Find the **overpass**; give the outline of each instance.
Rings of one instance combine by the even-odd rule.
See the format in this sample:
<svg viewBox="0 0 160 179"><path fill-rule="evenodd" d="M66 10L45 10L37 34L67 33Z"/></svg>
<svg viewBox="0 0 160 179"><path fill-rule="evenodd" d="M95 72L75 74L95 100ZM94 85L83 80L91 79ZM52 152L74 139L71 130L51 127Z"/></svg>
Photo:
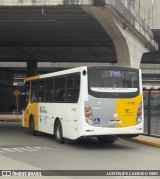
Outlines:
<svg viewBox="0 0 160 179"><path fill-rule="evenodd" d="M146 52L157 50L157 45L154 40L153 33L149 28L133 7L131 12L123 1L113 0L35 0L0 0L0 38L1 42L0 47L0 61L3 62L28 62L32 61L43 62L93 62L116 63L131 66L139 67L142 54Z"/></svg>
<svg viewBox="0 0 160 179"><path fill-rule="evenodd" d="M38 66L42 68L42 70L48 67L57 68L69 68L75 66L78 62L82 64L85 63L93 63L114 64L129 66L139 68L140 66L142 55L149 52L158 50L158 46L154 39L153 33L145 21L140 15L132 3L129 4L122 0L0 0L0 67L6 67L11 70L27 70L27 75L29 76L37 73L37 62L41 62ZM8 79L10 85L11 83L12 79ZM148 60L144 58L143 63Z"/></svg>

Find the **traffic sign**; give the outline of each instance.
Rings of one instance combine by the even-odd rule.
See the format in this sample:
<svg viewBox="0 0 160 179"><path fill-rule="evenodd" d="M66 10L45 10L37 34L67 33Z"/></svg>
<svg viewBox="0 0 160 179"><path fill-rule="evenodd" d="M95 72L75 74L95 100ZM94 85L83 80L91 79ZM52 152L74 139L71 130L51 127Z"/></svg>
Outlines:
<svg viewBox="0 0 160 179"><path fill-rule="evenodd" d="M13 93L16 97L20 95L22 93L17 89L13 91Z"/></svg>

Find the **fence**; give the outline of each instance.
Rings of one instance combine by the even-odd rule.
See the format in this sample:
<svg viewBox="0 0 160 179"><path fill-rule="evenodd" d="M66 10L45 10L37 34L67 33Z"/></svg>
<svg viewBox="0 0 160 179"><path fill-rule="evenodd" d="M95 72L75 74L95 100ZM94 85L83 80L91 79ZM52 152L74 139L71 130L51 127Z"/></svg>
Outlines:
<svg viewBox="0 0 160 179"><path fill-rule="evenodd" d="M85 5L85 4L89 5L93 4L94 0L0 0L0 5L3 6L3 5L5 6L9 5L7 6L19 6L34 5L44 6L47 5L81 5L81 4Z"/></svg>
<svg viewBox="0 0 160 179"><path fill-rule="evenodd" d="M143 94L144 102L144 131L146 135L155 136L160 137L160 92L159 90L155 90L151 89L149 90L144 90Z"/></svg>

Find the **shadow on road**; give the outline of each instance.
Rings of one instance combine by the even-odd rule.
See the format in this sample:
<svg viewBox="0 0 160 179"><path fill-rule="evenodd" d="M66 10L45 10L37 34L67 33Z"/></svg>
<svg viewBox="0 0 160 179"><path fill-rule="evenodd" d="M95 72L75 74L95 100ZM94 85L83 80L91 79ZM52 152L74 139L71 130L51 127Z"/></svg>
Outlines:
<svg viewBox="0 0 160 179"><path fill-rule="evenodd" d="M122 139L120 139L113 144L105 143L98 143L96 137L92 138L88 138L74 141L70 140L66 140L65 144L58 144L55 139L53 135L51 135L43 133L38 133L38 136L32 136L32 135L28 129L22 127L22 123L20 122L0 122L0 133L1 137L4 135L12 135L13 138L15 133L15 138L18 134L18 136L23 136L28 140L34 141L34 139L36 144L37 139L38 137L38 141L43 143L43 140L48 140L48 143L53 144L53 146L57 146L66 147L77 149L76 148L80 149L89 150L102 150L106 149L111 150L115 150L124 149L122 150L134 149L134 146L130 145L129 146L129 142Z"/></svg>
<svg viewBox="0 0 160 179"><path fill-rule="evenodd" d="M85 149L85 150L89 149L94 150L102 150L107 149L111 150L111 149L115 150L124 149L122 150L128 149L126 150L131 149L135 148L132 145L132 147L128 145L124 145L124 141L126 142L125 140L121 139L117 140L119 141L114 141L116 142L112 144L106 143L98 143L97 139L95 138L97 137L83 139L79 140L74 140L76 141L70 140L65 140L65 144L58 144L56 141L54 136L52 135L41 133L40 133L38 137L45 138L46 140L50 140L50 141L55 144L53 145L58 145L62 147L65 145L66 146L72 148Z"/></svg>

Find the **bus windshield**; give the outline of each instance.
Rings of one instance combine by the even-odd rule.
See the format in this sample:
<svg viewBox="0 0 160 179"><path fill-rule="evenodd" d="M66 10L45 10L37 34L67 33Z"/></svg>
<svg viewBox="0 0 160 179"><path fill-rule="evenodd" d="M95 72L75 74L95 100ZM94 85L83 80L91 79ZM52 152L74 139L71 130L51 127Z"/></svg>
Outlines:
<svg viewBox="0 0 160 179"><path fill-rule="evenodd" d="M135 93L139 91L139 81L138 72L133 70L114 69L98 69L94 68L89 70L89 90L93 92L100 93L115 93L119 94L126 93Z"/></svg>

